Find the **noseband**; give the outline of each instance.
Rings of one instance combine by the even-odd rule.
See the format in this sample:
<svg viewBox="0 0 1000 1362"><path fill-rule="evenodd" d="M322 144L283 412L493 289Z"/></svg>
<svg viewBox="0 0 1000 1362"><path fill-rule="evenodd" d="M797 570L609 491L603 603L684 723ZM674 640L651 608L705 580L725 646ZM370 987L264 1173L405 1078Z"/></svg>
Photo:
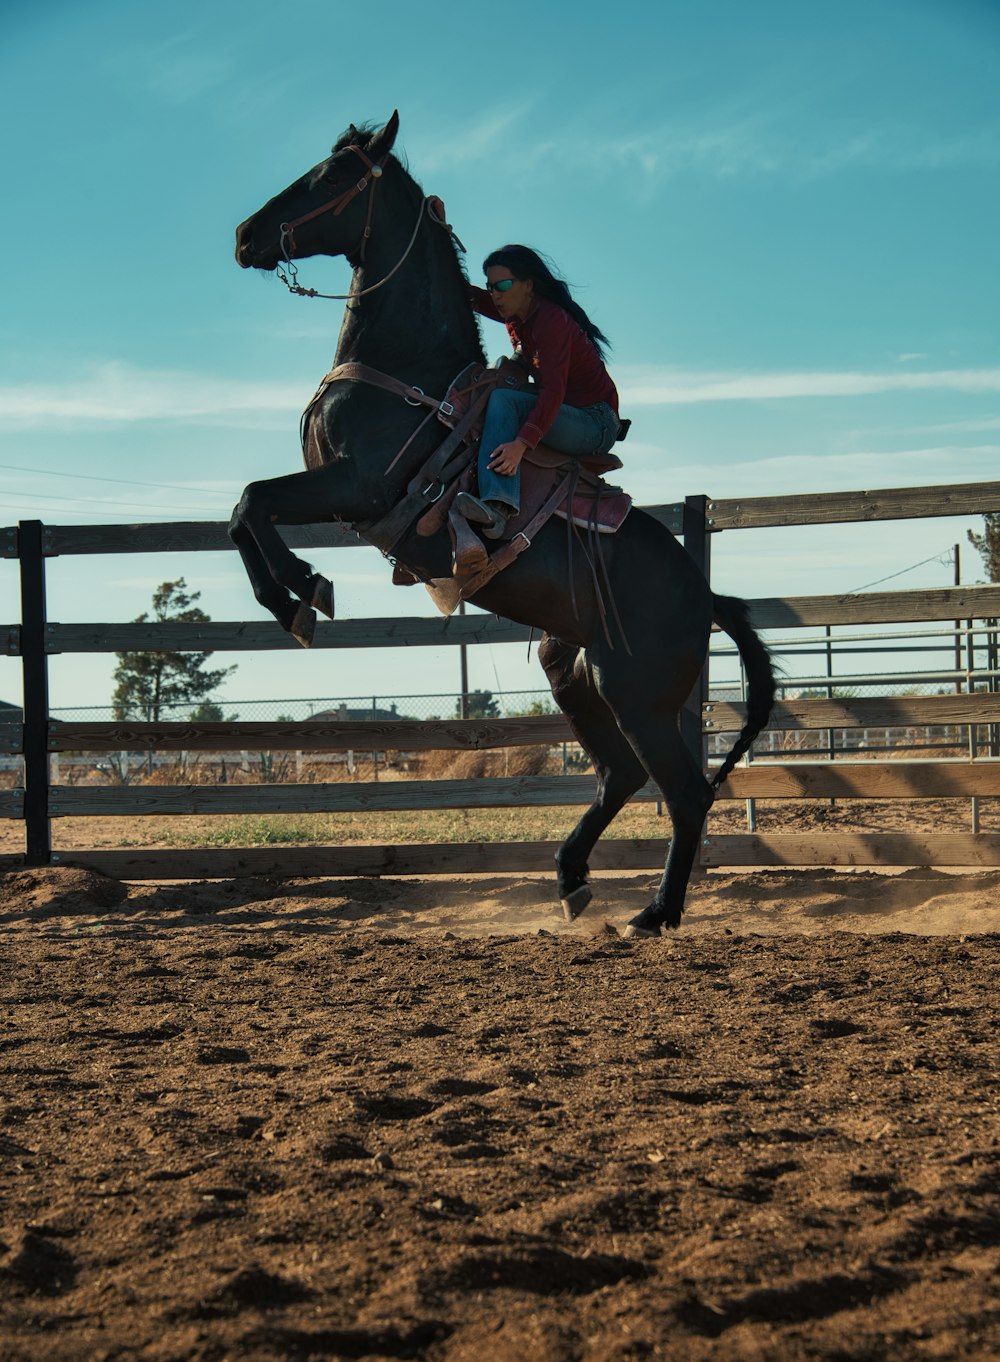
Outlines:
<svg viewBox="0 0 1000 1362"><path fill-rule="evenodd" d="M434 214L432 196L425 196L422 200L412 235L403 255L391 271L377 283L367 288L345 295L325 294L298 284L296 267L291 254L296 248L294 233L297 227L331 211L337 216L358 196L371 186L365 225L359 244L355 249L360 261L364 261L366 248L371 236L371 227L376 186L384 172L382 166L373 162L357 145L352 144L345 149L357 154L368 168L364 176L342 194L299 218L280 225L280 245L284 261L276 266L277 276L291 292L300 296L342 300L360 297L373 292L386 283L400 269L413 247L422 222L425 206L431 220L443 227L450 233L461 251L465 249L449 225Z"/></svg>

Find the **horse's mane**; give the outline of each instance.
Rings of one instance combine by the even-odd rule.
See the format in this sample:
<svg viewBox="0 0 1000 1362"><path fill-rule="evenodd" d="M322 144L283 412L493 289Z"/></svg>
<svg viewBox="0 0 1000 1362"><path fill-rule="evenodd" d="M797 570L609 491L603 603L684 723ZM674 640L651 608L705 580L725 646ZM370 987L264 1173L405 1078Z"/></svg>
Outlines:
<svg viewBox="0 0 1000 1362"><path fill-rule="evenodd" d="M381 124L375 122L359 125L351 124L336 140L331 148L331 157L348 147L353 145L366 152L376 133L381 130ZM412 192L414 203L424 195L423 189L414 179L404 155L393 150L388 159L394 162L402 173L403 180L407 187ZM464 258L456 245L454 234L448 233L451 258L455 261L455 269L464 283L468 287L469 281ZM481 357L485 356L482 340L482 331L478 315L472 311L472 319Z"/></svg>

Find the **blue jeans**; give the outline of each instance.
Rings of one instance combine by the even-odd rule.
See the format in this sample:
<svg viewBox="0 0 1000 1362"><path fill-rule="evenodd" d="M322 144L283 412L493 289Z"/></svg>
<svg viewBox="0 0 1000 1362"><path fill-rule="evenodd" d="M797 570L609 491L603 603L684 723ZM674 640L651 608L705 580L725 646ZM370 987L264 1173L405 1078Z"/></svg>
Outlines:
<svg viewBox="0 0 1000 1362"><path fill-rule="evenodd" d="M478 461L479 499L503 503L516 512L520 504L520 470L509 476L498 474L487 466L496 447L514 439L537 400L537 396L527 392L497 388L489 399ZM562 405L544 438L544 443L561 452L577 456L607 453L615 442L620 422L610 405L602 402L585 408Z"/></svg>

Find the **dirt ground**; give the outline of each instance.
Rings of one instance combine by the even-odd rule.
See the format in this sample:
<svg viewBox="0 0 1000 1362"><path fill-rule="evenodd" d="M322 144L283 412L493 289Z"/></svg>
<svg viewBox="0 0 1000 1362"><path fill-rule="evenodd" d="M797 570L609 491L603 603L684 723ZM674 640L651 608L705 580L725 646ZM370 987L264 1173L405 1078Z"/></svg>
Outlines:
<svg viewBox="0 0 1000 1362"><path fill-rule="evenodd" d="M995 1000L1000 947L1000 874L777 872L705 875L693 889L684 928L668 940L624 942L616 930L648 899L649 875L600 875L595 906L571 927L553 910L551 881L531 876L119 886L83 870L12 871L0 879L0 1362L196 1362L418 1358L433 1362L631 1362L641 1359L831 1359L987 1359L1000 1352L1000 1098Z"/></svg>

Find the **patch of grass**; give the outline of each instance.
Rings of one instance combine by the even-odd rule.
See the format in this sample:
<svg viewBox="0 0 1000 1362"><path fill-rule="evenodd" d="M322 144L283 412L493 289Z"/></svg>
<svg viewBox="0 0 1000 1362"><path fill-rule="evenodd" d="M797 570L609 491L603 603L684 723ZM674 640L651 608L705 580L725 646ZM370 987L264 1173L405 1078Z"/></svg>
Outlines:
<svg viewBox="0 0 1000 1362"><path fill-rule="evenodd" d="M540 808L526 809L443 810L366 813L290 815L261 815L175 820L177 825L159 825L157 841L169 846L205 846L316 845L494 842L547 840L563 840L580 816L577 808ZM621 837L667 836L651 805L628 808L616 820L610 835Z"/></svg>
<svg viewBox="0 0 1000 1362"><path fill-rule="evenodd" d="M324 839L316 825L316 816L262 815L244 815L239 817L214 819L200 825L197 829L183 830L167 829L163 834L163 841L168 845L191 846L251 846L311 844L322 843Z"/></svg>

